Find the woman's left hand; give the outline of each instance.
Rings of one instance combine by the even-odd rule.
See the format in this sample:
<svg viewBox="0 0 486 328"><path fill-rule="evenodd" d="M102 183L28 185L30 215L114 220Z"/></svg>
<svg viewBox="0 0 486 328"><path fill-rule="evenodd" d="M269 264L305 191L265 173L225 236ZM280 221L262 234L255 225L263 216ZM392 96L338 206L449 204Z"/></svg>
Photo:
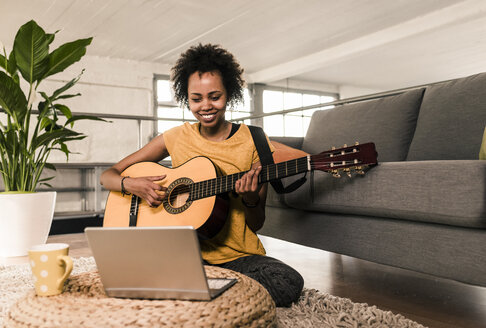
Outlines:
<svg viewBox="0 0 486 328"><path fill-rule="evenodd" d="M262 169L261 165L256 168L252 169L243 175L240 179L236 181L235 186L235 192L242 196L244 203L251 204L257 204L260 199L259 192L262 187L262 185L258 183L258 178Z"/></svg>

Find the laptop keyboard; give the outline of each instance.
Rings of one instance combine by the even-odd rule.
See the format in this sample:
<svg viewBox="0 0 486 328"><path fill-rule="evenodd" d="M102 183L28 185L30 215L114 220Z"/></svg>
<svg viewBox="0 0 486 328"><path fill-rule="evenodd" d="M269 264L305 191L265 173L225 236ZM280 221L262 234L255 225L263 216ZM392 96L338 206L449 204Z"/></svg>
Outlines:
<svg viewBox="0 0 486 328"><path fill-rule="evenodd" d="M233 281L230 279L224 279L218 278L220 279L214 278L208 278L208 285L210 289L219 289L225 286L230 282Z"/></svg>

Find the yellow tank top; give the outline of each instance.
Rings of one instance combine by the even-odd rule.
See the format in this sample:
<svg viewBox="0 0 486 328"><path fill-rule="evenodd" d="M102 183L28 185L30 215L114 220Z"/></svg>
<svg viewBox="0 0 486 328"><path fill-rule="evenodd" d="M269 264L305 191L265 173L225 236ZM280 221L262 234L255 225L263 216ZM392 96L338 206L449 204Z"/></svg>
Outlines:
<svg viewBox="0 0 486 328"><path fill-rule="evenodd" d="M201 136L199 129L200 123L191 124L187 123L164 132L163 136L165 144L171 157L173 167L177 167L196 156L207 156L218 167L223 175L227 175L249 170L253 164L259 161L258 154L254 145L250 131L246 125L242 124L235 134L226 140L217 142L208 140ZM227 220L223 228L213 239L201 241L201 250L203 258L211 264L219 264L234 260L241 257L254 254L265 255L265 250L257 235L246 224L244 209L241 198L230 193L230 208ZM275 149L269 144L272 152Z"/></svg>

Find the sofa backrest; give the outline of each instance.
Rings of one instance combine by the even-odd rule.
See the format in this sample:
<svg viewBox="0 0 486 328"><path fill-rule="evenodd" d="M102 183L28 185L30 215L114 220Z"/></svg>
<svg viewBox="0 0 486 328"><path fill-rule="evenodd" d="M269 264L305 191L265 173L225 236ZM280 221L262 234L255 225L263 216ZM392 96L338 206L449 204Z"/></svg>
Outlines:
<svg viewBox="0 0 486 328"><path fill-rule="evenodd" d="M416 128L407 157L408 161L427 160L445 160L478 159L481 142L486 123L486 72L475 75L442 83L427 87L421 105Z"/></svg>
<svg viewBox="0 0 486 328"><path fill-rule="evenodd" d="M315 154L333 147L340 147L344 144L352 145L357 141L361 143L374 142L378 153L378 162L405 161L415 128L424 89L416 89L397 95L353 104L349 104L326 110L317 111L313 114L308 131L303 142L302 149L308 153Z"/></svg>

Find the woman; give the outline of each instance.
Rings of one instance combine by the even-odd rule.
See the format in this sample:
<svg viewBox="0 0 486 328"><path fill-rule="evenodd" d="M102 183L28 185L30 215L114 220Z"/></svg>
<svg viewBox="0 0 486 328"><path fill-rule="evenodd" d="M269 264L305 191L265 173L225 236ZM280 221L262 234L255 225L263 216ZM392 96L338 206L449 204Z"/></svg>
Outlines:
<svg viewBox="0 0 486 328"><path fill-rule="evenodd" d="M170 155L174 168L194 157L203 155L211 159L224 175L247 171L235 184L235 192L230 194L230 211L224 227L214 238L201 241L201 253L206 264L215 265L242 273L260 282L268 291L273 298L277 306L288 306L299 298L303 285L303 279L295 270L278 260L265 256L265 251L256 233L264 225L267 184L258 185L258 176L261 170L258 156L248 127L243 124L235 124L225 120L226 107L242 102L244 81L242 77L243 70L230 52L217 46L200 44L183 53L172 70L172 80L177 101L189 108L194 116L199 122L195 124L187 123L169 130L158 136L138 151L128 156L104 172L101 177L101 183L108 189L137 195L142 198L151 206L160 206L167 190L154 182L162 179L166 176L152 176L122 179L120 173L132 164L144 161L157 162Z"/></svg>

